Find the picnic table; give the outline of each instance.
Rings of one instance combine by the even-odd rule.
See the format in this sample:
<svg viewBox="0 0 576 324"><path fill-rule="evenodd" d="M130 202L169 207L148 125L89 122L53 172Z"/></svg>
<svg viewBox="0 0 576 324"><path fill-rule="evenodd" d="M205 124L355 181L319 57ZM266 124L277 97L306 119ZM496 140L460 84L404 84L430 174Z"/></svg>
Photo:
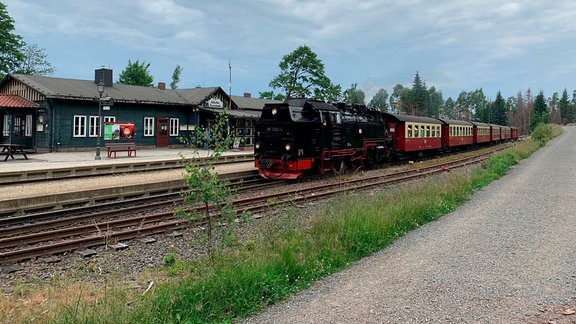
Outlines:
<svg viewBox="0 0 576 324"><path fill-rule="evenodd" d="M12 144L4 143L0 145L2 147L2 151L0 152L0 156L3 155L5 156L4 161L7 161L9 157L13 159L15 158L14 155L21 155L27 160L28 160L27 153L24 149L24 145L20 144Z"/></svg>

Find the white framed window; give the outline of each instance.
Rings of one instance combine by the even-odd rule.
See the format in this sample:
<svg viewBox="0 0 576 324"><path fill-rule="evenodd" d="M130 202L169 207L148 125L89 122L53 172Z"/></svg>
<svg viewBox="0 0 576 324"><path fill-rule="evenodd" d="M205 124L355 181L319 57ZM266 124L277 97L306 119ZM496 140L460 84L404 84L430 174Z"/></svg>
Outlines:
<svg viewBox="0 0 576 324"><path fill-rule="evenodd" d="M155 121L154 117L144 117L144 136L154 136L154 121Z"/></svg>
<svg viewBox="0 0 576 324"><path fill-rule="evenodd" d="M104 116L104 123L111 123L116 121L116 117L114 116Z"/></svg>
<svg viewBox="0 0 576 324"><path fill-rule="evenodd" d="M7 137L10 135L9 118L9 116L4 114L3 119L2 136Z"/></svg>
<svg viewBox="0 0 576 324"><path fill-rule="evenodd" d="M89 137L97 137L99 133L99 116L89 116Z"/></svg>
<svg viewBox="0 0 576 324"><path fill-rule="evenodd" d="M27 137L31 137L32 135L33 120L33 116L31 115L26 115L26 117L25 130L24 128L25 134L23 134Z"/></svg>
<svg viewBox="0 0 576 324"><path fill-rule="evenodd" d="M76 115L72 118L74 118L73 123L73 137L86 137L87 127L87 116Z"/></svg>
<svg viewBox="0 0 576 324"><path fill-rule="evenodd" d="M179 118L170 118L170 131L169 135L172 136L178 136L179 134Z"/></svg>

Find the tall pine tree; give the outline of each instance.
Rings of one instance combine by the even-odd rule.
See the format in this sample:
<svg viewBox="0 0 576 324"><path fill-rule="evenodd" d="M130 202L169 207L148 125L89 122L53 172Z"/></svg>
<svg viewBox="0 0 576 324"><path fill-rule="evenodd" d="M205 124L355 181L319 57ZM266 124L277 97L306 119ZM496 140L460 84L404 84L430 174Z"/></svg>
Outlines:
<svg viewBox="0 0 576 324"><path fill-rule="evenodd" d="M566 89L564 89L562 96L560 99L559 103L558 103L561 115L561 123L565 125L570 123L573 122L573 110L569 100L568 93Z"/></svg>
<svg viewBox="0 0 576 324"><path fill-rule="evenodd" d="M414 101L414 108L417 115L422 116L429 116L430 114L429 110L430 102L430 97L428 92L424 81L422 81L419 75L419 73L417 70L413 83L412 92L412 98Z"/></svg>
<svg viewBox="0 0 576 324"><path fill-rule="evenodd" d="M493 111L492 115L494 116L494 123L501 125L507 126L509 124L508 121L507 114L506 103L502 97L501 93L502 92L498 91L495 102L494 101L493 107Z"/></svg>
<svg viewBox="0 0 576 324"><path fill-rule="evenodd" d="M534 102L534 106L530 118L530 133L534 130L538 124L543 123L548 123L549 113L545 97L543 91L540 91L536 97Z"/></svg>

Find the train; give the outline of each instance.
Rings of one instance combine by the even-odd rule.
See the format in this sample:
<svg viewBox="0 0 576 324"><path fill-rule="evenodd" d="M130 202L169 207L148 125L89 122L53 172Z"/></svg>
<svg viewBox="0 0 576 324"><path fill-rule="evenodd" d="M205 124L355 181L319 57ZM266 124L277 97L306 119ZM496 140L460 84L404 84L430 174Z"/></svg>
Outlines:
<svg viewBox="0 0 576 324"><path fill-rule="evenodd" d="M271 103L264 106L260 118L255 125L254 154L254 163L261 177L268 179L297 179L309 174L319 174L344 172L350 170L369 169L376 165L399 159L432 155L475 146L494 144L518 139L518 128L485 123L397 114L369 108L363 105L349 105L342 103L330 103L318 100L303 98L289 99L282 103Z"/></svg>

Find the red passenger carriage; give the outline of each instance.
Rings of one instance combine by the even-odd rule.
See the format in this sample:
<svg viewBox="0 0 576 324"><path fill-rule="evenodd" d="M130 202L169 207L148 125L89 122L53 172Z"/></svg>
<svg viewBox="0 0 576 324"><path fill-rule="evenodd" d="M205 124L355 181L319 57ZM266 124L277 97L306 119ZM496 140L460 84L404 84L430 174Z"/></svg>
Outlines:
<svg viewBox="0 0 576 324"><path fill-rule="evenodd" d="M517 140L518 138L518 128L514 127L511 127L511 139L513 140Z"/></svg>
<svg viewBox="0 0 576 324"><path fill-rule="evenodd" d="M384 120L386 120L386 129L388 133L393 139L393 155L402 156L406 155L423 154L427 151L436 151L442 149L442 143L441 132L442 122L433 118L387 113L383 113Z"/></svg>
<svg viewBox="0 0 576 324"><path fill-rule="evenodd" d="M502 126L491 124L490 123L491 129L491 141L496 143L501 141L503 140L502 133Z"/></svg>
<svg viewBox="0 0 576 324"><path fill-rule="evenodd" d="M474 126L473 132L474 134L474 143L480 145L486 143L490 143L491 139L491 128L490 124L478 122L471 122Z"/></svg>
<svg viewBox="0 0 576 324"><path fill-rule="evenodd" d="M472 123L465 121L445 119L439 119L443 122L442 129L443 147L446 149L469 146L473 145L474 142L473 125Z"/></svg>

